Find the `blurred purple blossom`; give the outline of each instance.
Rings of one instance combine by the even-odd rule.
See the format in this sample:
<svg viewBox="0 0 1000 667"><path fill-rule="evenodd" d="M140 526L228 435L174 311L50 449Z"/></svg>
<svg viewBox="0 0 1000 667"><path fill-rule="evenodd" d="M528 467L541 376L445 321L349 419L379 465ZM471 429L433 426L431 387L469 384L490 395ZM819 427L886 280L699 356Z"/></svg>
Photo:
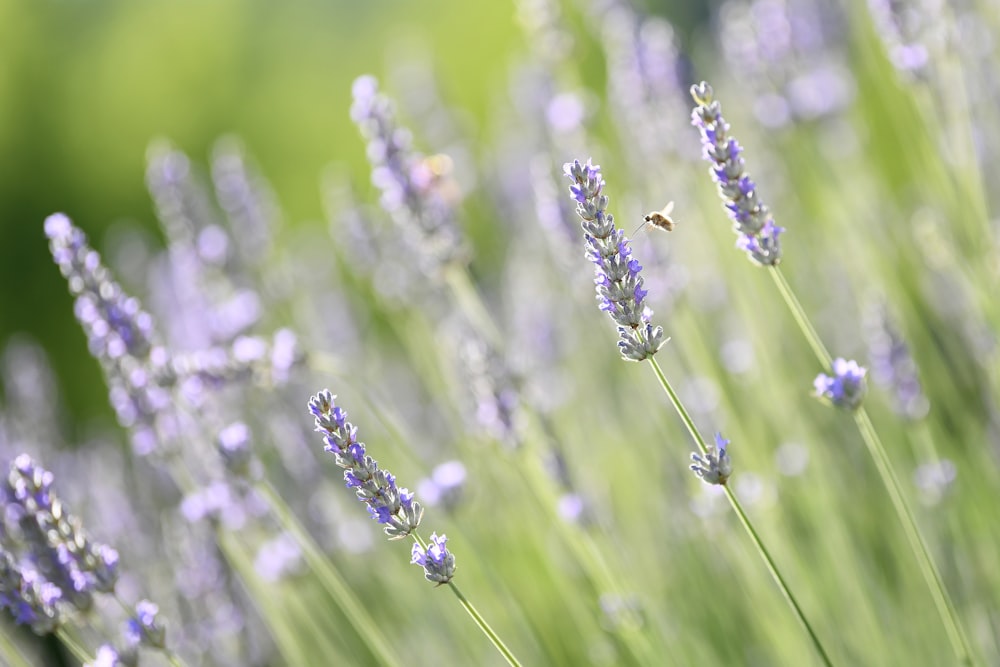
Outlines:
<svg viewBox="0 0 1000 667"><path fill-rule="evenodd" d="M821 373L814 380L815 393L817 397L827 400L834 405L849 410L853 410L860 406L866 390L865 376L868 370L858 365L856 361L839 358L833 360L832 375Z"/></svg>

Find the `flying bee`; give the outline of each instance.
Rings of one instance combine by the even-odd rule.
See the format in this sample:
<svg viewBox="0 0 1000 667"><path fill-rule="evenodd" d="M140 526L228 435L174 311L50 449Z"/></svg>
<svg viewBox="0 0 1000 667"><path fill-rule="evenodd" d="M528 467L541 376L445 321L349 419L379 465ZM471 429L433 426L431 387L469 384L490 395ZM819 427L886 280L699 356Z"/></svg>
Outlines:
<svg viewBox="0 0 1000 667"><path fill-rule="evenodd" d="M645 227L650 227L662 230L668 232L674 230L675 224L670 215L674 207L674 201L669 201L662 210L649 213L644 216L644 221L636 231L633 235Z"/></svg>

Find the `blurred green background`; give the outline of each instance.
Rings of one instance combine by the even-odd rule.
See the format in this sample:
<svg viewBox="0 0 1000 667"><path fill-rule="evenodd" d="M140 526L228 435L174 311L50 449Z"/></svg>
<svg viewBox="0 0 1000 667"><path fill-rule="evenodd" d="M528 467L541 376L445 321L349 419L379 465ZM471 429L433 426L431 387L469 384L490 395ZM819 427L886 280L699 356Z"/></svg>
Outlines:
<svg viewBox="0 0 1000 667"><path fill-rule="evenodd" d="M152 205L144 184L145 150L152 139L167 137L203 167L213 143L223 134L238 134L273 185L289 224L322 219L319 178L330 163L346 163L360 183L367 183L363 144L348 116L351 81L361 73L384 74L388 58L406 58L406 48L430 57L448 101L482 119L504 82L511 54L521 40L512 3L439 0L415 2L271 2L254 0L52 1L0 0L0 300L0 345L14 332L25 332L44 343L63 382L70 410L80 415L108 411L103 393L86 390L102 382L97 365L88 356L62 279L51 262L42 229L43 218L58 210L66 213L89 234L98 250L106 227L124 219L155 230Z"/></svg>

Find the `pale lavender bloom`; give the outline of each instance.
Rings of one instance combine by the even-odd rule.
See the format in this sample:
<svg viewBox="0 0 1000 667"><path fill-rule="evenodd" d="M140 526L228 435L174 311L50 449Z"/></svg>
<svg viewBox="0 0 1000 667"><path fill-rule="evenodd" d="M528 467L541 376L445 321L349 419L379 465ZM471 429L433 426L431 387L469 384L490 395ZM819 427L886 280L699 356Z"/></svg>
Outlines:
<svg viewBox="0 0 1000 667"><path fill-rule="evenodd" d="M679 143L684 142L686 136L681 127L684 90L680 75L678 44L674 30L670 23L659 17L641 17L625 2L615 2L609 10L594 19L601 32L601 39L607 59L607 99L616 117L616 128L621 133L623 144L642 157L636 167L647 172L661 169L677 151Z"/></svg>
<svg viewBox="0 0 1000 667"><path fill-rule="evenodd" d="M300 546L290 534L283 532L273 539L266 542L259 548L254 563L254 570L266 581L275 582L296 571L301 566L302 558L302 552Z"/></svg>
<svg viewBox="0 0 1000 667"><path fill-rule="evenodd" d="M760 122L768 127L778 127L794 120L811 120L832 115L844 109L853 100L855 83L846 64L842 46L846 37L846 15L839 3L820 0L754 0L750 3L734 1L725 3L719 11L720 27L719 41L728 66L738 82L751 90L756 96L754 110Z"/></svg>
<svg viewBox="0 0 1000 667"><path fill-rule="evenodd" d="M376 78L364 75L355 81L352 88L353 99L351 117L368 143L367 154L372 167L372 182L381 192L381 204L418 251L422 269L435 276L448 264L465 262L467 254L455 218L454 205L458 195L443 166L451 161L443 156L424 157L412 150L410 133L397 124L394 107L388 98L379 93Z"/></svg>
<svg viewBox="0 0 1000 667"><path fill-rule="evenodd" d="M53 474L39 466L25 453L11 461L8 477L0 490L0 504L3 510L4 529L0 536L1 548L13 553L19 552L43 578L60 588L60 598L82 612L91 609L94 593L113 591L118 577L118 552L109 546L93 542L87 537L78 519L68 514L52 488Z"/></svg>
<svg viewBox="0 0 1000 667"><path fill-rule="evenodd" d="M819 374L814 381L815 396L828 401L838 407L853 410L860 406L866 390L865 376L868 370L858 365L856 361L839 358L833 361L832 375L828 376L824 373Z"/></svg>
<svg viewBox="0 0 1000 667"><path fill-rule="evenodd" d="M134 614L126 623L124 634L129 645L136 646L145 646L160 649L165 648L165 629L158 617L159 611L159 606L148 600L141 600L135 605Z"/></svg>
<svg viewBox="0 0 1000 667"><path fill-rule="evenodd" d="M118 652L111 644L104 644L97 649L94 662L86 663L84 667L123 667L124 664L121 660Z"/></svg>
<svg viewBox="0 0 1000 667"><path fill-rule="evenodd" d="M238 476L245 477L250 473L250 468L254 458L250 442L252 434L250 428L243 422L237 421L222 429L219 433L217 439L217 448L227 469Z"/></svg>
<svg viewBox="0 0 1000 667"><path fill-rule="evenodd" d="M217 200L226 214L236 246L244 262L251 266L263 261L270 246L273 232L280 223L280 216L275 198L269 184L249 165L242 142L232 137L226 137L218 141L213 149L212 174Z"/></svg>
<svg viewBox="0 0 1000 667"><path fill-rule="evenodd" d="M403 538L411 533L419 525L423 512L422 506L406 488L397 488L394 476L387 471L379 469L377 462L366 454L365 444L357 440L357 428L347 420L347 413L334 403L335 397L329 390L324 389L312 397L309 403L309 410L315 419L315 430L324 436L325 451L334 455L337 465L345 470L344 476L347 487L354 489L358 499L366 505L372 518L384 525L384 531L390 540Z"/></svg>
<svg viewBox="0 0 1000 667"><path fill-rule="evenodd" d="M737 247L746 252L751 261L764 266L776 266L781 260L779 235L785 230L775 224L769 209L760 199L755 185L746 170L741 147L735 138L729 136L729 125L722 116L720 103L713 99L714 91L705 81L691 87L691 94L697 105L692 112L692 123L699 128L702 140L704 158L712 164L710 172L718 186L719 194L733 224L734 232L738 234Z"/></svg>
<svg viewBox="0 0 1000 667"><path fill-rule="evenodd" d="M725 485L732 473L732 463L728 451L729 440L725 440L720 433L716 433L714 446L709 445L707 454L692 453L691 458L693 462L690 469L707 484Z"/></svg>
<svg viewBox="0 0 1000 667"><path fill-rule="evenodd" d="M47 217L44 226L53 258L68 283L71 294L77 299L73 310L87 333L90 352L102 362L116 360L126 355L138 358L146 358L157 343L151 316L143 310L138 300L125 294L102 264L99 254L90 248L85 235L65 215L57 213Z"/></svg>
<svg viewBox="0 0 1000 667"><path fill-rule="evenodd" d="M879 301L873 301L865 313L864 322L873 379L891 392L895 411L906 419L918 420L926 416L929 409L929 402L922 389L916 363L907 345L891 320L886 303Z"/></svg>
<svg viewBox="0 0 1000 667"><path fill-rule="evenodd" d="M868 0L868 7L878 32L887 50L890 61L900 71L915 77L926 76L930 65L930 47L941 48L945 35L945 26L949 20L942 15L946 4L941 0L921 0L916 2L896 0Z"/></svg>
<svg viewBox="0 0 1000 667"><path fill-rule="evenodd" d="M424 569L426 579L439 585L447 583L453 578L456 568L454 555L446 549L447 537L443 534L439 536L433 532L429 540L429 545L425 550L418 542L413 545L411 551L411 563L421 565Z"/></svg>
<svg viewBox="0 0 1000 667"><path fill-rule="evenodd" d="M416 490L426 506L442 505L448 508L453 508L458 502L461 497L467 476L466 468L460 461L455 460L442 463L435 467L430 478L421 480Z"/></svg>
<svg viewBox="0 0 1000 667"><path fill-rule="evenodd" d="M87 336L89 351L102 365L109 387L109 399L121 425L130 430L137 453L148 454L155 448L161 429L170 429L170 393L163 387L173 382L169 370L169 353L159 342L151 316L143 310L138 300L127 295L102 264L99 254L90 248L82 231L75 227L64 214L54 214L45 220L45 233L49 237L52 256L68 283L70 292L76 297L74 311Z"/></svg>
<svg viewBox="0 0 1000 667"><path fill-rule="evenodd" d="M17 623L29 625L36 634L42 635L52 633L63 621L57 604L62 598L62 591L58 586L47 581L34 569L19 567L12 555L0 548L0 609L7 609L13 616Z"/></svg>
<svg viewBox="0 0 1000 667"><path fill-rule="evenodd" d="M486 435L509 447L514 448L520 445L519 423L517 416L521 401L518 379L513 375L498 350L467 325L457 325L453 337L453 345L465 376L463 385L469 388L469 396L475 403L474 415L476 424Z"/></svg>
<svg viewBox="0 0 1000 667"><path fill-rule="evenodd" d="M642 268L637 259L632 258L628 239L623 231L615 226L613 215L606 213L608 198L602 193L605 183L600 173L600 167L588 161L584 165L577 160L564 165L564 172L574 184L570 186L570 193L577 203L577 213L582 220L587 256L595 265L595 283L600 309L606 312L618 325L620 352L625 360L640 361L652 357L664 342L662 327L654 327L649 323L652 312L643 302L647 292L643 288Z"/></svg>
<svg viewBox="0 0 1000 667"><path fill-rule="evenodd" d="M559 498L557 504L557 512L562 519L572 524L584 524L588 519L588 509L586 501L583 496L577 493L564 493Z"/></svg>
<svg viewBox="0 0 1000 667"><path fill-rule="evenodd" d="M946 458L935 461L924 463L917 467L913 474L913 480L921 494L921 501L926 505L931 506L939 504L957 477L957 470L955 464Z"/></svg>

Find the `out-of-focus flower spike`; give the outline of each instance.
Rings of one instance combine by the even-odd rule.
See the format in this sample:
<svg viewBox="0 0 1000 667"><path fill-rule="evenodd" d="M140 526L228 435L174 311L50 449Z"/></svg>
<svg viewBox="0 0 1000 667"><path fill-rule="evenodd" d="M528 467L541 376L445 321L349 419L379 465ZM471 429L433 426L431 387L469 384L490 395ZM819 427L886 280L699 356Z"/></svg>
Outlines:
<svg viewBox="0 0 1000 667"><path fill-rule="evenodd" d="M449 264L466 262L468 254L455 221L453 184L447 171L450 160L445 156L424 157L412 150L410 133L396 123L394 104L379 92L377 79L368 75L357 78L352 87L353 100L351 117L368 143L367 154L372 167L372 182L381 192L381 204L419 254L419 264L429 275L436 276Z"/></svg>

